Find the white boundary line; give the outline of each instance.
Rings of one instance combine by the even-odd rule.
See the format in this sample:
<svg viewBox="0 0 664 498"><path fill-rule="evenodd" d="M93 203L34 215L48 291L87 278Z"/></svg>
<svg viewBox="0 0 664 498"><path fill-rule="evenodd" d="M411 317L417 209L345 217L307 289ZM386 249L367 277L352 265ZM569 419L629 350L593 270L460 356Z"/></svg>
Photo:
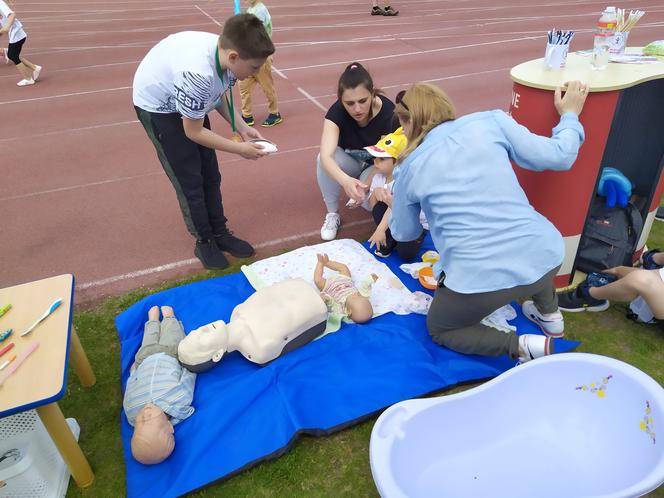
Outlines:
<svg viewBox="0 0 664 498"><path fill-rule="evenodd" d="M184 260L178 261L150 268L140 270L80 284L77 283L76 288L82 290L99 287L121 281L159 273L177 268L191 265L196 263L200 263L196 257ZM273 240L261 243L254 246L257 249L283 244L289 242L293 242L306 237L313 237L321 232L318 230L312 231ZM372 219L367 219L344 224L345 227L354 227L372 223Z"/></svg>
<svg viewBox="0 0 664 498"><path fill-rule="evenodd" d="M221 28L222 25L210 15L197 5L195 5L193 6L197 9L213 22L218 26L220 26Z"/></svg>
<svg viewBox="0 0 664 498"><path fill-rule="evenodd" d="M310 94L300 87L297 87L297 90L302 94L310 101L319 108L325 112L327 112L327 108L324 107L317 99L310 95Z"/></svg>
<svg viewBox="0 0 664 498"><path fill-rule="evenodd" d="M52 95L27 99L21 99L17 100L0 102L0 105L4 105L38 101L46 100L64 97L68 97L84 95L107 92L131 89L133 88L130 86L126 86L124 87L120 87L97 90L78 92L66 94Z"/></svg>

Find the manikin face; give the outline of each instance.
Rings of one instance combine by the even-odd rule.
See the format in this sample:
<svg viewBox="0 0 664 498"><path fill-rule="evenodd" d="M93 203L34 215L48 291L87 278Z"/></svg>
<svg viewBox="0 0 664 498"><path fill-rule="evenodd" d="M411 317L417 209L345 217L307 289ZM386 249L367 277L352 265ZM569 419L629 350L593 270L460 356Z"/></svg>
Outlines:
<svg viewBox="0 0 664 498"><path fill-rule="evenodd" d="M345 109L351 117L361 125L365 125L368 121L373 101L373 97L367 88L362 85L352 89L345 89L341 96L341 102Z"/></svg>
<svg viewBox="0 0 664 498"><path fill-rule="evenodd" d="M152 404L147 404L139 413L135 422L135 428L131 443L132 455L140 462L146 464L154 464L159 463L166 459L173 451L175 445L174 434L174 429L167 416L160 408Z"/></svg>
<svg viewBox="0 0 664 498"><path fill-rule="evenodd" d="M256 59L242 59L236 51L232 50L228 50L227 54L228 58L228 67L239 80L243 80L256 74L264 63L266 62L266 58Z"/></svg>

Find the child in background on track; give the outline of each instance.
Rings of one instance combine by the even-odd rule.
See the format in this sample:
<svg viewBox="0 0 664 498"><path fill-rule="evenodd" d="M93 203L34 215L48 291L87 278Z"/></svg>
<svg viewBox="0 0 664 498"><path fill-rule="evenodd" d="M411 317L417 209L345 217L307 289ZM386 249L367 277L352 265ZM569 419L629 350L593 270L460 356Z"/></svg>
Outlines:
<svg viewBox="0 0 664 498"><path fill-rule="evenodd" d="M314 275L314 281L330 313L337 313L347 317L356 323L365 323L373 317L373 309L369 299L371 286L378 279L378 275L372 274L362 281L358 290L353 282L349 268L344 264L329 260L328 254L318 254ZM328 268L338 273L326 279L323 276L324 268Z"/></svg>
<svg viewBox="0 0 664 498"><path fill-rule="evenodd" d="M378 5L378 0L372 0L372 6L371 15L394 16L398 15L399 11L394 10L389 4L382 8Z"/></svg>
<svg viewBox="0 0 664 498"><path fill-rule="evenodd" d="M7 64L10 60L14 62L23 79L16 84L19 86L25 86L32 85L38 80L42 67L34 64L20 55L23 46L27 38L27 35L21 23L16 17L14 12L5 1L0 0L0 22L2 27L0 29L0 38L8 33L8 48L3 50Z"/></svg>
<svg viewBox="0 0 664 498"><path fill-rule="evenodd" d="M256 82L262 88L268 102L268 115L261 125L263 127L272 127L282 122L283 120L278 110L278 103L272 75L272 56L270 56L256 74L246 79L239 82L242 106L242 116L244 121L250 126L254 126L254 120L252 112L252 92ZM272 25L270 13L265 5L259 0L248 0L249 7L246 12L254 15L260 19L271 39L272 36Z"/></svg>
<svg viewBox="0 0 664 498"><path fill-rule="evenodd" d="M372 212L377 228L369 239L371 249L376 245L375 254L380 257L388 257L395 248L400 258L406 261L411 261L416 257L426 234L427 223L422 212L420 216L420 221L425 229L417 240L406 242L398 242L394 240L389 229L389 222L391 214L391 210L385 202L383 191L387 190L391 191L394 181L392 176L397 158L407 147L407 140L402 128L398 128L395 132L388 134L372 146L364 147L374 158L374 175L367 179L370 184L368 200L368 207Z"/></svg>

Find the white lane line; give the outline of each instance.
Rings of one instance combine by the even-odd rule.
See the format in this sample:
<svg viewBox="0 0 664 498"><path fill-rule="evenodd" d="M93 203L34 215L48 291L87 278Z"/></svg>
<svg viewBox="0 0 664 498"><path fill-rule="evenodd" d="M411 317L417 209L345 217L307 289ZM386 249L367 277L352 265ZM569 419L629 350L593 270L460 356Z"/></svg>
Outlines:
<svg viewBox="0 0 664 498"><path fill-rule="evenodd" d="M427 50L423 50L405 53L401 53L367 58L355 59L359 62L363 62L420 55L446 51L462 49L513 42L518 42L528 40L535 40L544 38L545 34L538 36L533 36L523 37L472 44L453 46ZM347 64L350 60L332 62L306 66L300 66L282 69L283 72L333 66L337 66Z"/></svg>
<svg viewBox="0 0 664 498"><path fill-rule="evenodd" d="M52 74L62 72L67 72L78 70L94 69L112 67L121 65L134 64L138 65L141 61L137 60L136 61L118 62L119 63L100 64L87 66L83 66L73 67L61 69L49 69L48 74ZM10 78L15 79L15 75L7 75L5 76L0 76L0 79L6 78Z"/></svg>
<svg viewBox="0 0 664 498"><path fill-rule="evenodd" d="M27 136L4 138L0 138L0 143L18 140L31 139L63 134L73 132L84 131L116 126L120 126L130 124L139 123L138 119L137 120L127 121L104 124L75 128L63 129L51 132L46 132Z"/></svg>
<svg viewBox="0 0 664 498"><path fill-rule="evenodd" d="M220 26L221 28L222 25L210 15L197 5L195 5L193 6L197 9L208 18L218 26Z"/></svg>
<svg viewBox="0 0 664 498"><path fill-rule="evenodd" d="M156 172L148 173L128 177L124 177L94 182L63 187L47 190L23 194L0 198L0 202L23 199L46 194L56 193L90 187L120 182L123 181L128 181L151 176L163 175L163 171L158 171Z"/></svg>
<svg viewBox="0 0 664 498"><path fill-rule="evenodd" d="M302 94L310 101L315 105L325 112L327 112L327 108L326 108L312 96L310 94L300 87L296 89Z"/></svg>
<svg viewBox="0 0 664 498"><path fill-rule="evenodd" d="M39 97L28 99L22 99L10 101L0 101L0 105L14 104L19 103L39 101L59 98L76 96L115 91L131 89L131 86L127 86L123 87L119 87L97 90L81 92L77 92L68 94L64 94L54 95Z"/></svg>
<svg viewBox="0 0 664 498"><path fill-rule="evenodd" d="M281 78L288 80L288 78L283 72L278 69L273 65L272 68Z"/></svg>
<svg viewBox="0 0 664 498"><path fill-rule="evenodd" d="M178 261L145 269L127 273L89 282L81 283L77 283L76 287L80 290L99 287L121 281L159 273L173 269L190 265L200 263L196 257L184 260ZM260 249L290 242L294 242L306 237L310 237L320 234L319 230L309 232L272 240L255 245L255 249ZM372 223L372 220L368 219L345 224L344 227L354 227Z"/></svg>

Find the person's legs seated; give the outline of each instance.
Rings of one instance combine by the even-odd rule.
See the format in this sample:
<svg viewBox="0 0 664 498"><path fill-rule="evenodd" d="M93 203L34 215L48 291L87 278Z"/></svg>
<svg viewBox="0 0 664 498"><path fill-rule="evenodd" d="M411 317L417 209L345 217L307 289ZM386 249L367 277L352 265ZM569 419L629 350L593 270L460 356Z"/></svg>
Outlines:
<svg viewBox="0 0 664 498"><path fill-rule="evenodd" d="M591 287L587 281L583 281L573 290L558 294L559 309L569 312L576 312L589 311L594 312L607 310L610 305L608 300L595 298L590 294L591 289L597 289L600 287Z"/></svg>

